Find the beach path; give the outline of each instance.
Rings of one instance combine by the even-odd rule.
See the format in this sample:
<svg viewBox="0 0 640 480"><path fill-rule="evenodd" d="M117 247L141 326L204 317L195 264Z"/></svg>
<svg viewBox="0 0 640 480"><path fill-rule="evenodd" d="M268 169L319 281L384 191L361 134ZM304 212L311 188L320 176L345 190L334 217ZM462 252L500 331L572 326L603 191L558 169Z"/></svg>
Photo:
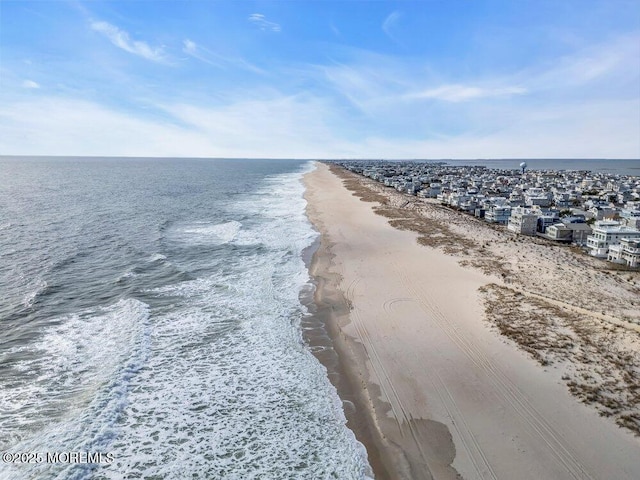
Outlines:
<svg viewBox="0 0 640 480"><path fill-rule="evenodd" d="M324 163L317 163L317 169L305 177L309 216L324 237L331 259L329 272L339 279L337 286L350 306L349 314L335 320L351 349L347 359L357 372L378 434L378 447L393 459L385 462L391 478L482 479L640 479L640 440L572 397L552 366L546 370L485 323L478 288L499 279L459 265L455 258L416 243L417 234L392 228L386 219L373 213L373 203L362 201L350 193Z"/></svg>

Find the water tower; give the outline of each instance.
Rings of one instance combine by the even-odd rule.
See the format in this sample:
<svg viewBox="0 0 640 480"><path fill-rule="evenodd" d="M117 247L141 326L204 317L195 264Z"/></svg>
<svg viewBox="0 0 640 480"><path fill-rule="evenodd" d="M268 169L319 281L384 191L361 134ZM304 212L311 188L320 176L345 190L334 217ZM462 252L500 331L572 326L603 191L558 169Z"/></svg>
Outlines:
<svg viewBox="0 0 640 480"><path fill-rule="evenodd" d="M520 166L521 169L523 175L527 166L526 162L522 162L521 161Z"/></svg>

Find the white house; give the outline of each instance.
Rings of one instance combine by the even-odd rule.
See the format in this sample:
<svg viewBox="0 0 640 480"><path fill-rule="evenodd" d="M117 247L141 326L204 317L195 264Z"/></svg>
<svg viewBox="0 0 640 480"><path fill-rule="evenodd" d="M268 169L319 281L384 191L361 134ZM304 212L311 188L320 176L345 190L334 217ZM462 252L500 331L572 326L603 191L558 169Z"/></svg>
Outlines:
<svg viewBox="0 0 640 480"><path fill-rule="evenodd" d="M507 229L515 233L532 236L536 234L538 215L523 207L517 207L513 208L507 224Z"/></svg>
<svg viewBox="0 0 640 480"><path fill-rule="evenodd" d="M621 239L619 244L611 245L608 252L607 259L610 261L617 263L626 264L627 266L635 268L640 266L640 239L633 239L625 237Z"/></svg>
<svg viewBox="0 0 640 480"><path fill-rule="evenodd" d="M625 225L629 227L637 229L640 228L640 209L636 210L628 209L623 209L621 212L621 222Z"/></svg>
<svg viewBox="0 0 640 480"><path fill-rule="evenodd" d="M512 212L512 207L508 205L497 205L493 204L487 209L485 213L485 220L491 223L495 223L504 225L507 224Z"/></svg>
<svg viewBox="0 0 640 480"><path fill-rule="evenodd" d="M607 258L610 246L619 244L623 238L627 238L631 240L640 240L640 231L636 229L622 225L618 222L614 221L596 221L593 229L593 233L587 239L587 246L590 255L601 258Z"/></svg>

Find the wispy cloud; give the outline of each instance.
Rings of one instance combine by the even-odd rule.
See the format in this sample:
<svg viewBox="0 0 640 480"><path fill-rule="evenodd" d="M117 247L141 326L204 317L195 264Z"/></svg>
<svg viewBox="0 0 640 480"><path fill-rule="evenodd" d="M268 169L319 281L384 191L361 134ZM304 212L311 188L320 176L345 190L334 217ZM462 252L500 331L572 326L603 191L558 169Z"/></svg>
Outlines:
<svg viewBox="0 0 640 480"><path fill-rule="evenodd" d="M185 39L183 42L183 52L192 57L203 62L221 69L227 69L228 67L237 68L259 74L264 75L266 72L262 69L240 57L229 57L218 54L205 47L204 47L189 39Z"/></svg>
<svg viewBox="0 0 640 480"><path fill-rule="evenodd" d="M508 87L486 88L454 84L450 84L405 95L409 99L432 99L450 102L462 102L475 100L483 98L487 98L510 97L516 95L521 95L527 93L527 89L520 87Z"/></svg>
<svg viewBox="0 0 640 480"><path fill-rule="evenodd" d="M122 30L116 26L104 21L92 21L90 25L91 29L103 35L110 40L112 44L123 50L151 61L159 63L168 63L168 59L161 47L152 47L144 41L136 40L132 40L127 32Z"/></svg>
<svg viewBox="0 0 640 480"><path fill-rule="evenodd" d="M259 13L256 13L249 15L248 20L255 25L262 31L281 32L281 26L274 22L268 21L264 15Z"/></svg>
<svg viewBox="0 0 640 480"><path fill-rule="evenodd" d="M339 157L346 152L356 152L357 148L341 138L341 129L334 130L334 125L342 125L328 103L321 99L308 96L289 96L271 92L249 100L237 98L222 106L189 103L175 104L154 104L155 109L164 111L163 116L114 108L91 101L54 97L0 104L0 118L7 121L0 122L0 152L7 154L50 154L55 151L65 155L164 156L235 157Z"/></svg>
<svg viewBox="0 0 640 480"><path fill-rule="evenodd" d="M328 89L345 98L355 107L365 113L380 114L370 108L388 102L397 103L402 100L401 96L412 91L419 90L419 86L414 85L415 79L421 77L414 65L409 68L403 63L392 57L368 51L355 49L349 49L337 52L337 56L342 57L342 62L335 61L327 65L317 65L312 72L319 80L325 82Z"/></svg>
<svg viewBox="0 0 640 480"><path fill-rule="evenodd" d="M193 41L189 39L185 39L183 42L183 52L190 56L207 64L215 66L219 68L225 68L221 63L213 61L211 57L210 52L197 44Z"/></svg>
<svg viewBox="0 0 640 480"><path fill-rule="evenodd" d="M193 56L196 56L197 54L198 47L196 43L186 38L183 42L184 47L183 50L186 53Z"/></svg>
<svg viewBox="0 0 640 480"><path fill-rule="evenodd" d="M503 125L488 132L467 131L455 134L434 135L400 141L388 137L378 136L367 138L360 146L363 157L368 156L375 158L429 158L433 159L454 158L637 158L640 153L640 138L637 134L637 124L629 121L637 113L640 101L632 102L608 102L570 107L563 106L537 108L534 104L526 111L516 111L518 120L509 125ZM491 120L484 112L486 120Z"/></svg>
<svg viewBox="0 0 640 480"><path fill-rule="evenodd" d="M447 158L570 156L637 158L640 153L639 119L640 39L638 32L612 32L594 37L579 36L575 43L502 65L500 55L520 51L517 41L494 54L491 48L483 49L483 57L473 60L473 50L404 49L401 55L385 47L384 52L367 50L357 35L365 26L390 46L395 36L408 44L411 38L421 39L407 3L400 11L373 12L365 18L331 24L329 17L318 18L310 37L295 37L301 47L293 52L268 52L271 63L265 64L265 38L280 38L281 27L262 14L246 12L239 19L258 36L239 43L222 27L178 29L173 21L163 30L167 43L164 47L136 17L136 29L126 27L127 11L116 20L87 13L83 25L103 47L136 60L135 65L104 61L93 50L95 43L72 45L67 56L87 61L47 63L37 50L16 53L12 64L3 65L0 75L10 79L0 91L0 153L81 155L326 157ZM160 78L154 70L158 62L184 68L165 69ZM153 29L164 28L154 16ZM320 31L326 36L323 43L316 41ZM262 75L261 79L247 74L246 70ZM20 59L33 58L33 65Z"/></svg>
<svg viewBox="0 0 640 480"><path fill-rule="evenodd" d="M330 30L331 30L336 37L341 38L342 36L341 32L340 31L335 25L332 21L329 25Z"/></svg>
<svg viewBox="0 0 640 480"><path fill-rule="evenodd" d="M400 11L394 11L386 17L382 25L382 29L387 36L395 42L397 42L396 38L393 31L402 15Z"/></svg>
<svg viewBox="0 0 640 480"><path fill-rule="evenodd" d="M22 87L28 89L39 89L40 87L40 85L36 82L32 80L27 79L22 82Z"/></svg>
<svg viewBox="0 0 640 480"><path fill-rule="evenodd" d="M6 154L24 154L163 156L338 158L356 157L385 158L465 158L570 157L637 158L640 153L640 138L637 134L637 113L640 108L640 101L605 101L588 105L528 106L526 110L517 109L510 118L516 119L507 125L500 121L488 132L467 131L457 134L424 135L420 137L399 138L383 133L372 133L369 123L360 133L349 131L350 120L334 110L330 102L311 96L286 96L276 95L250 100L240 100L218 107L189 104L159 105L170 117L154 118L117 110L93 102L60 98L41 98L0 104L0 151ZM496 110L480 111L480 118L488 123L496 117Z"/></svg>
<svg viewBox="0 0 640 480"><path fill-rule="evenodd" d="M601 82L609 86L622 80L632 80L637 82L640 76L640 34L635 33L611 38L599 43L587 45L559 59L553 67L546 70L536 72L533 68L523 73L527 76L532 78L531 82L539 89L573 88L582 87Z"/></svg>

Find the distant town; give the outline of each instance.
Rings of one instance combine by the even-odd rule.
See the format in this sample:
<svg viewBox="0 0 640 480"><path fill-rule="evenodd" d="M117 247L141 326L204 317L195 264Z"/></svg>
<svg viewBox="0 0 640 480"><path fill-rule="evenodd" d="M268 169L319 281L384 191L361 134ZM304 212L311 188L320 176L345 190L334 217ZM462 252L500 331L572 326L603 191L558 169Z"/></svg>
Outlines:
<svg viewBox="0 0 640 480"><path fill-rule="evenodd" d="M435 201L493 224L502 225L516 234L540 237L549 241L580 246L590 255L632 268L640 268L640 176L565 170L529 170L525 162L520 164L520 169L499 169L480 166L450 166L440 162L436 163L415 161L354 161L333 162L355 173L368 177L400 192Z"/></svg>

